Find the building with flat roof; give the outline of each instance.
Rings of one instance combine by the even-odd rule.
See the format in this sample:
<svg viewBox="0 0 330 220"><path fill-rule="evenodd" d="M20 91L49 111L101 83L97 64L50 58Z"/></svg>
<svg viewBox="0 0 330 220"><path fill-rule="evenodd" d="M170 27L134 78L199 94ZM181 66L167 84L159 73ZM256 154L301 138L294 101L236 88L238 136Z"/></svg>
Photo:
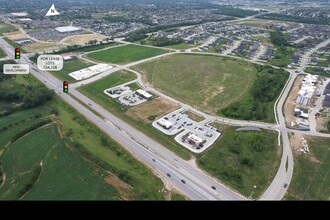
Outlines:
<svg viewBox="0 0 330 220"><path fill-rule="evenodd" d="M71 26L64 26L60 27L57 27L54 29L61 33L72 32L81 30L82 29L77 27Z"/></svg>
<svg viewBox="0 0 330 220"><path fill-rule="evenodd" d="M135 91L138 95L143 97L144 98L148 99L152 97L153 96L149 93L141 89L139 89Z"/></svg>
<svg viewBox="0 0 330 220"><path fill-rule="evenodd" d="M165 129L170 129L173 125L171 122L162 118L163 119L158 120L157 123L157 124L161 126Z"/></svg>
<svg viewBox="0 0 330 220"><path fill-rule="evenodd" d="M18 44L23 45L28 44L34 42L32 40L28 39L24 39L22 40L16 40L15 42Z"/></svg>
<svg viewBox="0 0 330 220"><path fill-rule="evenodd" d="M28 15L28 13L26 12L14 12L9 14L13 15L11 16L20 17L24 17Z"/></svg>
<svg viewBox="0 0 330 220"><path fill-rule="evenodd" d="M201 145L203 141L203 139L202 139L197 136L193 134L192 134L188 136L186 140L188 143L192 145L197 147Z"/></svg>
<svg viewBox="0 0 330 220"><path fill-rule="evenodd" d="M316 75L307 74L304 78L300 86L300 89L298 93L296 98L296 102L297 104L306 105L310 102L310 100L314 93L316 89L316 87L318 76Z"/></svg>

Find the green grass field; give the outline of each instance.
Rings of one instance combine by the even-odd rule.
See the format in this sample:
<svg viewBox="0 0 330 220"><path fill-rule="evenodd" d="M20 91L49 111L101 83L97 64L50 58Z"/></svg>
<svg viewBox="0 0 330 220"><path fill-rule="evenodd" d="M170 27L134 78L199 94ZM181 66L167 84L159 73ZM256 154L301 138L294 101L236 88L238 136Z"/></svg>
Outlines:
<svg viewBox="0 0 330 220"><path fill-rule="evenodd" d="M19 30L17 28L9 24L8 24L1 22L0 23L0 35L3 35L3 33L11 32Z"/></svg>
<svg viewBox="0 0 330 220"><path fill-rule="evenodd" d="M330 181L330 150L330 138L312 137L307 136L308 144L310 153L306 154L300 153L294 153L295 160L293 177L286 196L285 199L290 200L329 200L330 193L330 189L329 185Z"/></svg>
<svg viewBox="0 0 330 220"><path fill-rule="evenodd" d="M304 70L307 74L308 73L315 75L318 75L328 77L330 77L330 73L329 75L326 71L323 70L319 71L315 71L312 67L308 67Z"/></svg>
<svg viewBox="0 0 330 220"><path fill-rule="evenodd" d="M318 62L317 66L324 67L328 67L329 66L328 63L327 59L323 59L321 60L322 59L318 60Z"/></svg>
<svg viewBox="0 0 330 220"><path fill-rule="evenodd" d="M60 71L52 71L51 73L59 79L65 81L71 82L75 82L78 80L76 80L67 74L69 74L73 72L95 65L95 64L82 60L78 59L75 59L64 63L63 69Z"/></svg>
<svg viewBox="0 0 330 220"><path fill-rule="evenodd" d="M226 184L227 184L237 191L248 197L249 197L252 192L254 184L257 186L252 197L253 198L258 198L271 182L275 175L280 161L280 157L277 140L277 132L265 131L260 132L252 131L235 131L236 127L222 126L216 123L216 127L220 128L222 135L211 149L202 154L197 157L197 162L199 166Z"/></svg>
<svg viewBox="0 0 330 220"><path fill-rule="evenodd" d="M91 99L99 104L118 117L122 119L155 140L167 147L174 152L184 159L190 159L191 155L185 149L175 142L174 138L167 136L154 128L152 125L138 120L127 115L124 113L129 109L123 106L116 102L116 100L109 97L104 94L103 91L108 88L133 80L136 78L135 74L130 72L124 71L126 72L116 72L105 78L79 88L78 90Z"/></svg>
<svg viewBox="0 0 330 220"><path fill-rule="evenodd" d="M255 68L251 64L226 58L209 56L195 55L173 55L161 59L141 64L132 68L143 73L144 80L162 92L174 98L184 102L204 111L209 113L214 114L220 109L243 97L251 87L255 79Z"/></svg>
<svg viewBox="0 0 330 220"><path fill-rule="evenodd" d="M112 48L105 50L92 53L86 55L88 59L89 59L101 62L120 64L128 63L148 58L166 53L166 50L141 46L134 45L130 44L131 45L128 45Z"/></svg>
<svg viewBox="0 0 330 220"><path fill-rule="evenodd" d="M3 58L7 56L7 55L0 47L0 58Z"/></svg>

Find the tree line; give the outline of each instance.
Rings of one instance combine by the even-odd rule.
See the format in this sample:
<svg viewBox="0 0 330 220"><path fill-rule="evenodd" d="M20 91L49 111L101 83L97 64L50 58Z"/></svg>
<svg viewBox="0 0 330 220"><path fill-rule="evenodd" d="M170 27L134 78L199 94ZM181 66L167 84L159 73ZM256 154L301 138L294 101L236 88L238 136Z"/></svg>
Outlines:
<svg viewBox="0 0 330 220"><path fill-rule="evenodd" d="M249 92L247 97L224 108L220 112L224 115L231 118L247 120L268 120L269 111L273 111L273 103L279 95L288 78L288 74L285 70L281 69L278 70L268 66L263 66L255 65L257 70L257 78Z"/></svg>

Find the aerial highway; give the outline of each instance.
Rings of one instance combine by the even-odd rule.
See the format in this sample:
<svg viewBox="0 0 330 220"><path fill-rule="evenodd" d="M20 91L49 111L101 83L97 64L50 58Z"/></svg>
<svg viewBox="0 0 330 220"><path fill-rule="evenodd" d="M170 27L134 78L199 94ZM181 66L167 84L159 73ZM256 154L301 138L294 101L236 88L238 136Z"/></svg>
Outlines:
<svg viewBox="0 0 330 220"><path fill-rule="evenodd" d="M129 151L136 157L158 173L159 177L165 179L187 196L194 200L240 200L245 198L207 175L202 171L176 156L176 155L163 147L159 144L111 114L101 107L73 89L72 88L70 94L74 96L83 102L90 105L92 109L104 116L101 119L86 107L67 94L62 93L62 82L56 78L50 73L45 71L39 71L36 65L32 63L24 54L18 63L26 63L31 65L30 69L30 73L47 86L48 88L52 89L66 102L87 118ZM2 39L0 39L0 45L5 52L9 55L15 50ZM216 188L214 190L212 186Z"/></svg>
<svg viewBox="0 0 330 220"><path fill-rule="evenodd" d="M230 189L205 173L197 167L188 162L181 159L155 141L113 115L102 107L85 96L76 90L76 88L86 84L91 83L108 75L116 71L125 69L134 72L137 76L138 83L143 87L180 105L185 108L190 109L204 116L206 120L216 120L222 123L239 126L254 126L266 129L277 130L282 138L281 143L283 147L281 162L277 173L274 179L260 199L273 200L278 200L282 199L292 178L293 170L293 158L288 136L288 132L298 132L306 134L326 137L330 137L330 134L323 134L316 132L311 133L289 129L285 127L285 119L282 110L285 100L296 77L297 73L290 71L290 77L278 100L275 109L277 124L272 124L260 122L235 120L219 117L211 116L199 111L188 105L165 95L152 88L148 88L143 83L141 79L141 74L130 69L130 67L144 62L173 54L173 52L154 57L124 65L116 65L111 69L93 77L71 85L70 88L70 95L61 93L62 89L62 82L48 72L38 70L36 65L30 62L24 54L19 62L30 64L31 73L49 88L54 90L61 98L119 143L158 174L163 179L170 183L190 198L194 200L240 200L246 198ZM1 39L0 46L6 51L9 56L12 52L13 48ZM92 109L102 116L101 119L88 109ZM76 99L86 104L86 106L79 103ZM307 59L311 53L307 53L305 57ZM174 51L175 54L181 51Z"/></svg>

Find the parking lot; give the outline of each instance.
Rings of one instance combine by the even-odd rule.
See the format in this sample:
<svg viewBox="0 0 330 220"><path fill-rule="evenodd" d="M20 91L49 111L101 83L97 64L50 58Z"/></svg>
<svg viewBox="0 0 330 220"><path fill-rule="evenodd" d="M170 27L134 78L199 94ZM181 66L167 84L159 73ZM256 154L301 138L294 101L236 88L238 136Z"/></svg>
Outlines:
<svg viewBox="0 0 330 220"><path fill-rule="evenodd" d="M149 101L148 100L144 98L139 95L135 94L135 92L131 91L127 93L126 94L119 97L119 103L123 105L132 106L138 105L143 103L147 101Z"/></svg>
<svg viewBox="0 0 330 220"><path fill-rule="evenodd" d="M114 87L108 88L103 91L106 95L112 98L117 99L118 97L118 102L123 105L128 106L135 106L141 104L150 100L153 98L153 95L141 89L139 89L132 91L130 85L136 83L136 79L132 81L128 82Z"/></svg>
<svg viewBox="0 0 330 220"><path fill-rule="evenodd" d="M161 118L153 122L152 125L159 130L167 135L174 135L178 134L174 139L181 145L195 153L201 153L213 144L217 140L221 133L218 129L209 125L206 120L199 122L190 119L187 114L183 113L188 109L181 108L168 114Z"/></svg>
<svg viewBox="0 0 330 220"><path fill-rule="evenodd" d="M185 110L182 108L168 114L161 118L167 121L171 124L172 124L171 128L167 129L157 123L160 119L153 122L152 125L159 130L164 133L168 135L174 135L178 133L186 128L190 128L195 126L197 123L194 121L190 119L189 119L187 114L182 114Z"/></svg>

